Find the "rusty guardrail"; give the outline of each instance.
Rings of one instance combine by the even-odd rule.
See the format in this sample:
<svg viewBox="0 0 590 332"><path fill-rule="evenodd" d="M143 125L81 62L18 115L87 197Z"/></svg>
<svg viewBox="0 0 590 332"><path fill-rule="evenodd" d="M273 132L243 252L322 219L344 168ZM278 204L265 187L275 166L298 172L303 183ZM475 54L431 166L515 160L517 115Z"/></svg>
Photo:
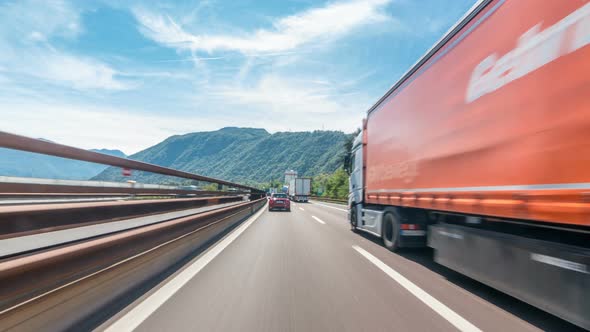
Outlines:
<svg viewBox="0 0 590 332"><path fill-rule="evenodd" d="M117 157L60 144L55 143L0 131L0 147L25 151L84 161L137 170L172 176L189 179L226 185L231 187L249 190L255 193L262 194L262 191L256 188L223 180L178 170L125 158Z"/></svg>
<svg viewBox="0 0 590 332"><path fill-rule="evenodd" d="M311 199L315 200L328 202L342 204L346 205L349 202L345 199L329 198L330 197L314 196L312 194Z"/></svg>
<svg viewBox="0 0 590 332"><path fill-rule="evenodd" d="M180 218L33 254L0 261L0 326L24 330L38 330L89 329L101 323L128 303L139 287L145 290L163 280L179 262L193 257L196 252L265 205L265 198L204 213L198 215Z"/></svg>
<svg viewBox="0 0 590 332"><path fill-rule="evenodd" d="M0 192L4 194L18 195L21 194L33 194L38 195L49 194L53 195L62 194L93 194L114 195L118 194L165 195L196 195L200 196L205 195L226 195L245 194L245 192L199 191L195 190L176 190L164 189L142 188L103 187L81 186L48 185L42 184L24 184L0 183Z"/></svg>
<svg viewBox="0 0 590 332"><path fill-rule="evenodd" d="M14 237L34 233L56 230L74 226L88 225L88 224L118 220L125 218L136 217L159 213L195 208L218 204L240 201L244 198L240 196L221 196L219 197L208 197L172 199L119 201L58 204L4 206L0 208L0 238Z"/></svg>

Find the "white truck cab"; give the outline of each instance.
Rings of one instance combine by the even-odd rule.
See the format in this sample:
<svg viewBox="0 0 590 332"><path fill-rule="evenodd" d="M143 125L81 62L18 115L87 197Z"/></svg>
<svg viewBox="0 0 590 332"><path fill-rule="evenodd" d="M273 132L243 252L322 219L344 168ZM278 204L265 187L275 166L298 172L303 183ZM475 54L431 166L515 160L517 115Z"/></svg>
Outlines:
<svg viewBox="0 0 590 332"><path fill-rule="evenodd" d="M363 132L361 131L354 141L351 153L350 167L349 196L348 200L349 210L349 220L353 230L359 229L373 234L377 236L381 237L381 232L382 218L385 211L381 211L377 210L364 208L364 185L363 180L364 174L363 151Z"/></svg>
<svg viewBox="0 0 590 332"><path fill-rule="evenodd" d="M364 165L365 158L364 153L363 131L354 140L350 156L350 167L349 194L348 201L349 211L348 216L352 231L361 230L382 238L386 247L391 250L396 250L400 247L423 247L426 243L426 233L424 219L424 213L418 214L407 209L402 210L398 207L387 205L367 205L364 200L364 180L366 165Z"/></svg>

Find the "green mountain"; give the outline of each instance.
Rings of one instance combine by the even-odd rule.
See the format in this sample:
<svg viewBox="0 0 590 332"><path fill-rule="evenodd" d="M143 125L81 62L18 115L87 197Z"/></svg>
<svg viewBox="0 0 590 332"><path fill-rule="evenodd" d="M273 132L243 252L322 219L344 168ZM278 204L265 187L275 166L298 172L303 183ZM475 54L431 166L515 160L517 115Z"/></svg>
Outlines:
<svg viewBox="0 0 590 332"><path fill-rule="evenodd" d="M10 149L0 148L0 176L30 177L39 178L78 180L86 180L95 176L107 168L105 165L74 160L34 153ZM126 157L124 153L118 150L98 149L90 150L92 151L122 157Z"/></svg>
<svg viewBox="0 0 590 332"><path fill-rule="evenodd" d="M338 131L280 132L272 134L263 129L227 127L216 131L189 133L191 134L173 136L158 144L128 157L133 159L226 180L248 184L262 183L272 180L282 180L286 169L296 169L301 176L312 176L322 173L331 173L341 165L347 135ZM142 172L134 172L131 178L124 178L119 168L109 168L97 176L93 180L121 181L132 179L139 182L156 183L182 181L178 179Z"/></svg>

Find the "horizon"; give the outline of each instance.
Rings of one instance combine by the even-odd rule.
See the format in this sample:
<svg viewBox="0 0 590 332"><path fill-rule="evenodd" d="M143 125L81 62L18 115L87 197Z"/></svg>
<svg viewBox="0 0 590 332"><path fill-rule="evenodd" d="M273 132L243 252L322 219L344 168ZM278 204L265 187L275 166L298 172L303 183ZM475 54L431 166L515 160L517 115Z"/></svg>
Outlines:
<svg viewBox="0 0 590 332"><path fill-rule="evenodd" d="M246 9L235 1L174 1L166 4L137 1L122 4L107 0L80 3L63 0L48 2L25 0L0 3L0 16L5 24L0 29L0 114L9 121L0 126L1 130L31 137L43 137L49 140L86 149L118 149L129 155L142 151L172 136L227 127L265 128L269 133L323 130L333 130L351 133L359 127L366 112L473 4L476 0L460 0L447 4L434 0L418 2L394 0L286 1L278 3L261 1Z"/></svg>

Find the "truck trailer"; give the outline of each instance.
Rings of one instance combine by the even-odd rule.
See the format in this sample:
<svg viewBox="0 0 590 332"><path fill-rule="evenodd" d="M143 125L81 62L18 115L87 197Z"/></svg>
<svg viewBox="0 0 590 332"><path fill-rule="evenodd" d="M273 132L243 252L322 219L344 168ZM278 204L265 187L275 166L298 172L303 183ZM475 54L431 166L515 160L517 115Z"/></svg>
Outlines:
<svg viewBox="0 0 590 332"><path fill-rule="evenodd" d="M433 247L436 262L582 327L590 330L590 46L590 3L586 1L482 0L477 3L406 73L369 110L351 152L349 219L353 231L364 231L382 238L385 246L393 251L403 247Z"/></svg>
<svg viewBox="0 0 590 332"><path fill-rule="evenodd" d="M291 200L298 202L308 202L311 192L311 178L298 177L298 178L291 179L289 186L289 196Z"/></svg>

